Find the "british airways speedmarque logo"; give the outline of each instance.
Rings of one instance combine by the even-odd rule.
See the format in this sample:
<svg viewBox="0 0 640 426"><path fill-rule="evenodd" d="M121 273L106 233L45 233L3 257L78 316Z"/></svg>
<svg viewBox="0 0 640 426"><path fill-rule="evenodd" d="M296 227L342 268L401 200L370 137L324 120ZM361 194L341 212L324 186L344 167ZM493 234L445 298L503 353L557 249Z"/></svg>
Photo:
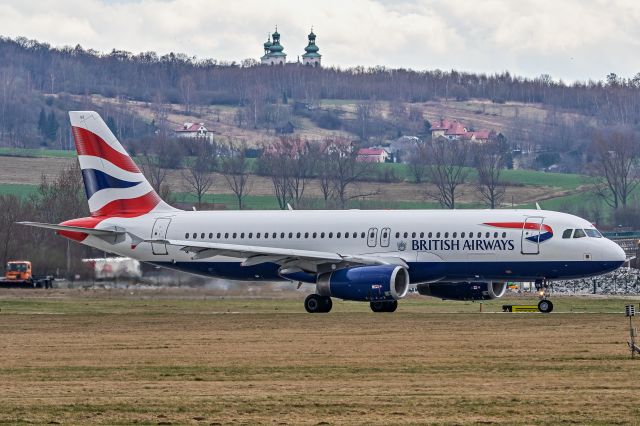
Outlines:
<svg viewBox="0 0 640 426"><path fill-rule="evenodd" d="M553 230L549 225L531 222L499 222L497 223L483 223L485 225L498 228L509 229L521 229L525 231L528 230L533 231L531 236L525 237L526 240L535 243L541 243L550 239L553 237Z"/></svg>

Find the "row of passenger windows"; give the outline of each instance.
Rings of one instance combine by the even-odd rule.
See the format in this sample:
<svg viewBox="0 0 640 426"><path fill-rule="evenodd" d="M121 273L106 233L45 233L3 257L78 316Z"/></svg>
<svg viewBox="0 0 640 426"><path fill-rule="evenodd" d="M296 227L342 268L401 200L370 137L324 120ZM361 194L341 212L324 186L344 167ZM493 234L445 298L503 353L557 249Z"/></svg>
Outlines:
<svg viewBox="0 0 640 426"><path fill-rule="evenodd" d="M324 237L333 238L335 233L315 232L311 233L307 232L303 233L299 232L295 233L291 232L287 233L281 232L279 235L282 240L288 236L289 239L296 238L326 238ZM458 238L458 232L451 233L447 232L426 233L424 232L403 232L403 238L409 238L409 234L412 238L416 238L419 234L419 238L425 238L425 234L429 238L447 238ZM262 238L266 239L270 238L274 239L278 238L278 232L269 233L268 232L262 233L258 232L255 235L256 240ZM334 238L358 238L358 232L351 233L347 232L343 233L337 231ZM223 238L227 239L231 236L234 240L238 237L238 233L219 233L215 234L215 238L219 239ZM244 232L239 234L239 239L244 239L245 235L250 239L254 238L254 232L245 234ZM388 237L387 231L383 231L380 238L387 239ZM467 233L462 231L459 238L467 238ZM370 232L369 238L376 238L376 232ZM366 238L366 232L360 232L360 238ZM468 238L474 238L474 232L468 232ZM491 238L491 232L485 232L485 238ZM198 232L191 235L193 239L198 239ZM499 238L499 233L494 231L493 238ZM482 238L483 232L477 232L477 238ZM201 233L199 238L205 239L206 233ZM213 239L214 233L209 233L207 238ZM401 232L396 232L395 237L400 238ZM185 233L185 238L189 239L191 234ZM506 238L506 232L502 232L501 237Z"/></svg>
<svg viewBox="0 0 640 426"><path fill-rule="evenodd" d="M602 238L602 234L596 229L590 228L592 229L587 228L587 229L567 229L563 232L562 239L589 237L594 238Z"/></svg>

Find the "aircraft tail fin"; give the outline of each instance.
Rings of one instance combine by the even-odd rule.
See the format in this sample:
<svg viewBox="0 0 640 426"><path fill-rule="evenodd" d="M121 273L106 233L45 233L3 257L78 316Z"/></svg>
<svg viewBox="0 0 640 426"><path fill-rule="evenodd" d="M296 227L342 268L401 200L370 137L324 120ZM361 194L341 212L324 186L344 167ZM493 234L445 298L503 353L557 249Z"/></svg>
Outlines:
<svg viewBox="0 0 640 426"><path fill-rule="evenodd" d="M91 111L69 111L72 129L90 211L92 217L117 216L139 216L154 211L172 211L176 210L164 202L155 191L126 151L97 112Z"/></svg>

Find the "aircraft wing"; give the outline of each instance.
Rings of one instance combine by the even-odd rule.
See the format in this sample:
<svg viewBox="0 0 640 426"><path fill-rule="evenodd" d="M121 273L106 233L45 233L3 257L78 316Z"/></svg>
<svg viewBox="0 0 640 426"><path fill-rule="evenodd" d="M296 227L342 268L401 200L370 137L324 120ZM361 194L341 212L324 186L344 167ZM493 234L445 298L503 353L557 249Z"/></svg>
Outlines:
<svg viewBox="0 0 640 426"><path fill-rule="evenodd" d="M276 263L288 268L299 268L306 271L317 272L323 269L322 265L335 265L335 269L358 265L369 265L396 264L409 268L403 259L396 257L383 257L367 255L354 255L308 250L234 244L180 240L159 240L145 240L145 242L160 244L164 244L181 247L182 252L193 253L194 260L218 256L224 256L244 258L243 266L250 266L268 262Z"/></svg>

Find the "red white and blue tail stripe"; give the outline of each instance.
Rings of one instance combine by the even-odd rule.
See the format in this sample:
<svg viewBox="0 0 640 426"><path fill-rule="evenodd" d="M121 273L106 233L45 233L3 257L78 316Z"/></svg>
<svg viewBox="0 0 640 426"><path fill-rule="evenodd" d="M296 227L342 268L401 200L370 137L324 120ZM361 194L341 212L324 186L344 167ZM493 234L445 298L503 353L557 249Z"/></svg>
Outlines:
<svg viewBox="0 0 640 426"><path fill-rule="evenodd" d="M150 184L102 119L96 112L88 111L69 111L72 128L90 210L92 217L127 216L137 216L154 211L170 211L174 209L162 201Z"/></svg>

